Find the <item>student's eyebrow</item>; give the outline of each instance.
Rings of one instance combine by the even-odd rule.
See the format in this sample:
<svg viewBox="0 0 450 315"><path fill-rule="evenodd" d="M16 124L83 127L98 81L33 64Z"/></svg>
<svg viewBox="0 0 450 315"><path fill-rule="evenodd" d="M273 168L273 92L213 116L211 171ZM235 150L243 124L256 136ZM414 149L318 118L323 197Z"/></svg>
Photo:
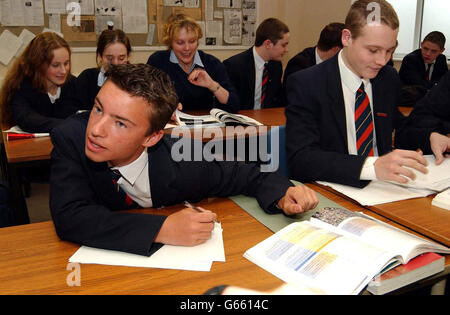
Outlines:
<svg viewBox="0 0 450 315"><path fill-rule="evenodd" d="M132 121L126 118L119 115L116 115L112 114L114 115L110 115L116 119L128 122L133 125L136 126L136 124ZM103 109L103 106L101 102L98 97L95 97L95 100L102 109Z"/></svg>

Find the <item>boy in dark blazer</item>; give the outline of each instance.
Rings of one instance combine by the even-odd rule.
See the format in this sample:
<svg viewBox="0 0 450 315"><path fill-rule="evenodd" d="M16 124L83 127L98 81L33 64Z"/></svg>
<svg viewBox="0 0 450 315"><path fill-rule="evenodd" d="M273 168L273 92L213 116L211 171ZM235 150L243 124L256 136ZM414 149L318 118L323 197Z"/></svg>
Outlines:
<svg viewBox="0 0 450 315"><path fill-rule="evenodd" d="M342 31L345 26L343 23L330 23L322 30L317 44L316 46L307 48L289 60L289 61L284 72L284 77L283 82L286 83L289 76L296 72L321 63L329 59L338 53L342 48L342 41L341 43Z"/></svg>
<svg viewBox="0 0 450 315"><path fill-rule="evenodd" d="M313 191L304 187L295 187L279 173L262 173L258 166L236 162L179 161L173 155L174 141L162 131L178 104L178 98L168 75L150 65L117 65L108 70L107 79L96 98L91 114L85 113L70 118L51 133L54 148L51 155L52 165L50 195L50 207L57 234L63 239L88 246L150 256L164 244L190 246L200 244L210 238L217 215L206 210L200 213L188 208L182 210L167 217L116 211L140 208L157 208L187 201L196 202L208 197L244 194L255 196L264 210L270 213L296 214L314 208L318 201Z"/></svg>
<svg viewBox="0 0 450 315"><path fill-rule="evenodd" d="M240 109L257 109L283 106L282 78L283 70L281 60L284 54L288 52L288 46L290 37L289 28L280 20L273 18L269 18L262 22L259 26L256 32L255 46L247 50L224 61L230 79L238 92L240 101Z"/></svg>
<svg viewBox="0 0 450 315"><path fill-rule="evenodd" d="M414 178L414 173L404 165L426 173L426 161L421 154L411 151L398 150L392 151L392 132L402 124L404 118L397 109L400 95L400 81L393 67L384 67L391 57L396 45L399 23L397 15L391 5L384 0L375 1L381 11L380 23L370 21L374 0L358 0L352 6L345 21L346 27L342 33L343 50L337 55L321 64L293 74L288 80L287 85L288 106L286 110L287 123L286 130L286 143L289 169L292 177L302 181L312 181L321 180L359 187L366 186L369 180L389 180L403 183L407 182L407 178Z"/></svg>
<svg viewBox="0 0 450 315"><path fill-rule="evenodd" d="M447 73L448 69L446 56L444 55L446 38L442 32L434 31L427 35L421 44L421 48L414 51L404 57L399 73L403 86L404 98L401 105L410 106L414 106L416 102L420 99L435 85L439 82L443 75Z"/></svg>

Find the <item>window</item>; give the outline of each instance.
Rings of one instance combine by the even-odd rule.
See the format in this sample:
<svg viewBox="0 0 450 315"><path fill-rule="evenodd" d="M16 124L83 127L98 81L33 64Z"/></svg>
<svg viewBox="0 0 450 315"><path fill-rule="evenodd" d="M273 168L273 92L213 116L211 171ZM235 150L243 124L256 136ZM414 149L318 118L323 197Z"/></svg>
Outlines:
<svg viewBox="0 0 450 315"><path fill-rule="evenodd" d="M450 54L450 21L448 18L448 12L450 12L450 1L446 0L388 0L394 7L400 19L400 27L398 39L399 45L395 54L395 58L401 58L407 54L420 47L420 43L426 35L432 31L441 31L446 37L446 53Z"/></svg>

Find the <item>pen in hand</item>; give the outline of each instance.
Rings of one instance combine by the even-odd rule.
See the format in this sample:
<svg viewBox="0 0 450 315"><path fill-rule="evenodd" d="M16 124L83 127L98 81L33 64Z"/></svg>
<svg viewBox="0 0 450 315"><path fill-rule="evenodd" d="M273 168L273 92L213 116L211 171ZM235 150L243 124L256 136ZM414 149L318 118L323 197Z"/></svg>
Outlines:
<svg viewBox="0 0 450 315"><path fill-rule="evenodd" d="M200 208L193 205L187 201L184 201L184 205L187 207L192 209L200 213L203 213L204 211L200 209ZM215 220L215 223L220 223L219 221Z"/></svg>

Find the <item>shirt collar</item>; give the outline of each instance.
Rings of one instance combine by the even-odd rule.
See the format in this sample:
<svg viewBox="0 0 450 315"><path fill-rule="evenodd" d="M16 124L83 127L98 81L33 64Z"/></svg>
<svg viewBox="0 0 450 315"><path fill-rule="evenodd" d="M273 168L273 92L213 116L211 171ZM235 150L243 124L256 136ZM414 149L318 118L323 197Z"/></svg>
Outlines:
<svg viewBox="0 0 450 315"><path fill-rule="evenodd" d="M255 48L254 46L253 49L253 53L254 57L255 65L258 69L262 69L266 63L263 58L260 57Z"/></svg>
<svg viewBox="0 0 450 315"><path fill-rule="evenodd" d="M51 95L49 92L48 95L52 104L56 102L60 97L61 93L61 87L58 87L55 95Z"/></svg>
<svg viewBox="0 0 450 315"><path fill-rule="evenodd" d="M198 50L196 50L196 52L194 56L194 60L189 72L193 72L191 71L196 67L194 66L199 66L203 68L204 68L204 65L200 57ZM181 65L173 50L171 50L170 55L170 62L180 65L181 68Z"/></svg>
<svg viewBox="0 0 450 315"><path fill-rule="evenodd" d="M113 170L118 170L121 174L124 179L125 180L131 185L133 186L137 179L141 174L147 165L148 163L148 156L146 148L142 153L136 160L129 164L124 166L110 168Z"/></svg>
<svg viewBox="0 0 450 315"><path fill-rule="evenodd" d="M370 80L366 79L362 79L347 67L342 57L343 51L340 51L338 57L339 67L342 83L353 92L354 92L355 94L360 87L362 82L363 83L366 88L370 83Z"/></svg>
<svg viewBox="0 0 450 315"><path fill-rule="evenodd" d="M97 83L99 87L102 87L106 80L105 71L103 67L102 67L99 72L98 78L98 82Z"/></svg>
<svg viewBox="0 0 450 315"><path fill-rule="evenodd" d="M320 57L318 53L318 49L316 45L315 52L316 64L319 64L323 62L323 61Z"/></svg>

